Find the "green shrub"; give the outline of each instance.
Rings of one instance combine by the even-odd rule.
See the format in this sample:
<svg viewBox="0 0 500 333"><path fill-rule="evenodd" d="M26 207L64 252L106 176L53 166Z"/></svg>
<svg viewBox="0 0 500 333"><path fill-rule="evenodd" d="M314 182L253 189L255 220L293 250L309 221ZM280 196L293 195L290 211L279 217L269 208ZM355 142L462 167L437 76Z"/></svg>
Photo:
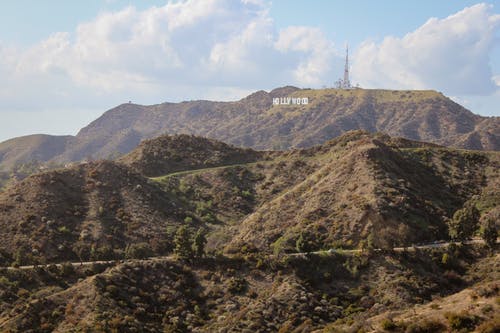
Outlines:
<svg viewBox="0 0 500 333"><path fill-rule="evenodd" d="M381 322L381 326L383 330L390 331L395 331L398 327L398 326L392 319L388 318L386 318Z"/></svg>
<svg viewBox="0 0 500 333"><path fill-rule="evenodd" d="M214 217L212 213L207 213L201 217L202 222L204 222L206 224L212 224L216 222L216 218Z"/></svg>
<svg viewBox="0 0 500 333"><path fill-rule="evenodd" d="M487 246L491 249L495 248L497 238L498 236L498 230L497 230L495 221L491 218L488 217L483 224L481 228L481 235Z"/></svg>
<svg viewBox="0 0 500 333"><path fill-rule="evenodd" d="M476 207L470 202L465 204L463 208L458 210L454 213L453 217L448 223L449 230L449 234L452 239L457 240L462 242L472 237L478 226L480 214Z"/></svg>
<svg viewBox="0 0 500 333"><path fill-rule="evenodd" d="M104 245L106 246L96 247L92 247L90 251L90 258L93 260L113 260L114 258L114 252L112 248L108 246Z"/></svg>
<svg viewBox="0 0 500 333"><path fill-rule="evenodd" d="M8 251L4 249L0 248L0 266L8 266L11 262L12 264L12 257Z"/></svg>
<svg viewBox="0 0 500 333"><path fill-rule="evenodd" d="M446 313L445 316L451 329L456 330L473 330L478 323L478 319L476 316L470 315L465 312L460 312L462 313Z"/></svg>
<svg viewBox="0 0 500 333"><path fill-rule="evenodd" d="M60 275L64 277L67 277L73 274L74 274L75 270L72 264L68 262L64 263L63 263L60 268Z"/></svg>
<svg viewBox="0 0 500 333"><path fill-rule="evenodd" d="M57 229L59 233L64 234L69 234L70 232L70 230L65 226L59 226L61 227L57 227L59 228Z"/></svg>
<svg viewBox="0 0 500 333"><path fill-rule="evenodd" d="M246 291L248 286L247 282L244 278L238 277L234 277L229 280L228 285L228 291L234 294L238 294L242 293Z"/></svg>
<svg viewBox="0 0 500 333"><path fill-rule="evenodd" d="M191 231L185 226L180 226L177 231L174 238L174 252L178 258L186 260L192 258L194 253L192 248Z"/></svg>
<svg viewBox="0 0 500 333"><path fill-rule="evenodd" d="M253 199L253 195L250 191L246 190L244 190L241 192L241 196L246 199Z"/></svg>
<svg viewBox="0 0 500 333"><path fill-rule="evenodd" d="M277 256L283 253L290 252L294 251L293 243L293 239L290 239L289 236L285 235L276 240L275 242L271 244L271 247L273 251L273 254Z"/></svg>
<svg viewBox="0 0 500 333"><path fill-rule="evenodd" d="M482 333L495 333L500 332L500 316L497 316L493 318L484 322L479 326L477 327L476 331Z"/></svg>
<svg viewBox="0 0 500 333"><path fill-rule="evenodd" d="M447 265L449 261L450 260L449 255L448 253L444 253L442 256L441 262L443 265Z"/></svg>
<svg viewBox="0 0 500 333"><path fill-rule="evenodd" d="M115 285L107 285L105 288L106 292L110 292L109 293L114 296L118 295L119 291L119 288Z"/></svg>
<svg viewBox="0 0 500 333"><path fill-rule="evenodd" d="M196 204L196 208L195 210L198 215L205 215L209 212L212 207L212 202L210 199L209 201L201 202L197 202Z"/></svg>
<svg viewBox="0 0 500 333"><path fill-rule="evenodd" d="M498 295L500 291L500 287L497 285L496 284L492 285L482 286L477 289L477 293L479 296L488 298L491 297Z"/></svg>
<svg viewBox="0 0 500 333"><path fill-rule="evenodd" d="M145 259L152 256L153 255L153 251L148 243L143 242L141 243L132 244L128 246L127 247L125 251L125 257L128 259Z"/></svg>
<svg viewBox="0 0 500 333"><path fill-rule="evenodd" d="M405 331L405 333L435 333L442 332L446 331L446 327L444 324L437 320L427 319L421 321L412 323L408 325Z"/></svg>
<svg viewBox="0 0 500 333"><path fill-rule="evenodd" d="M200 227L194 237L192 247L193 252L196 256L200 258L204 256L205 254L205 246L207 242L205 230L201 228Z"/></svg>
<svg viewBox="0 0 500 333"><path fill-rule="evenodd" d="M349 306L348 307L344 309L343 314L344 316L348 316L354 314L358 312L363 312L365 309L361 307L359 307L353 304L349 304Z"/></svg>
<svg viewBox="0 0 500 333"><path fill-rule="evenodd" d="M486 314L491 313L494 309L494 308L491 304L487 304L485 305L481 308L481 312L484 314Z"/></svg>
<svg viewBox="0 0 500 333"><path fill-rule="evenodd" d="M311 252L319 249L320 245L318 241L318 235L313 232L308 230L303 230L305 231L301 231L296 240L295 245L296 251L300 253L305 252Z"/></svg>

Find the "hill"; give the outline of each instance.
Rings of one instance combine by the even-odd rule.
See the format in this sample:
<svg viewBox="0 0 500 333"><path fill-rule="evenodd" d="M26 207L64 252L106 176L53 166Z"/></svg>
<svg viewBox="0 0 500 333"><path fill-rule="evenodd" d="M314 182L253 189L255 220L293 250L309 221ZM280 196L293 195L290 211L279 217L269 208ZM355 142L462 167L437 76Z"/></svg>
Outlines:
<svg viewBox="0 0 500 333"><path fill-rule="evenodd" d="M167 259L130 261L105 270L97 265L91 269L42 267L30 272L0 271L0 283L3 291L0 295L0 327L2 331L25 332L30 330L44 332L90 331L201 332L329 332L381 331L386 318L394 318L395 326L393 330L403 332L406 327L414 327L412 332L429 326L429 320L413 320L431 315L439 320L437 328L427 332L445 332L462 325L470 330L480 326L494 333L498 326L497 314L499 292L494 259L477 252L461 249L462 254L467 260L455 265L443 265L440 258L444 253L437 251L417 254L360 256L354 258L333 255L329 256L291 259L284 262L251 258L219 259L208 258L190 262ZM480 284L470 281L477 273L478 267L482 267L484 283ZM444 319L445 304L449 304L447 318L458 318L457 322ZM447 303L460 302L455 306Z"/></svg>
<svg viewBox="0 0 500 333"><path fill-rule="evenodd" d="M120 162L93 162L31 176L0 193L0 235L4 238L3 251L13 260L27 248L36 248L36 254L20 261L73 259L90 258L90 250L108 251L103 257L121 257L129 244L144 243L155 253L162 254L171 251L173 235L179 225L187 223L192 230L203 226L208 232L209 249L213 251L274 253L295 252L298 238L304 239L306 251L339 247L347 248L365 246L368 239L377 247L390 247L447 238L447 220L467 202L473 202L484 214L499 214L499 153L457 150L355 130L315 148L265 153L231 147L220 142L189 136L162 137L147 141ZM155 176L162 171L167 174L151 181L135 170Z"/></svg>
<svg viewBox="0 0 500 333"><path fill-rule="evenodd" d="M237 148L216 140L187 135L181 135L171 136L165 135L152 139L143 141L138 147L128 154L118 160L139 172L149 177L155 177L179 171L199 169L234 164L241 164L253 162L263 158L263 153L248 149Z"/></svg>
<svg viewBox="0 0 500 333"><path fill-rule="evenodd" d="M45 162L53 159L63 153L75 138L71 136L57 136L43 135L39 135L32 135L11 139L0 143L0 153L1 169L5 170L9 170L15 167L19 163L23 163L35 161L40 161Z"/></svg>
<svg viewBox="0 0 500 333"><path fill-rule="evenodd" d="M80 161L90 156L94 158L106 158L127 153L136 147L142 140L156 137L160 135L186 133L215 139L239 146L257 149L287 149L291 147L309 147L323 143L348 131L361 129L373 132L384 132L392 136L404 137L408 139L431 142L452 147L482 150L500 150L500 121L498 117L484 117L476 115L436 91L399 91L358 89L348 90L325 89L317 90L282 87L269 92L259 91L235 102L195 101L144 106L129 103L121 105L108 111L84 128L74 137L52 137L53 155L49 156L37 153L39 149L35 144L25 148L18 154L11 154L11 158L3 157L10 150L5 142L0 144L0 166L4 169L16 163L38 158L63 163L70 161ZM272 105L273 97L306 97L310 100L308 105ZM11 142L26 141L26 138L18 138ZM55 147L65 146L62 151Z"/></svg>
<svg viewBox="0 0 500 333"><path fill-rule="evenodd" d="M87 260L115 260L108 264L41 266L30 269L0 268L0 331L64 332L70 330L173 332L313 332L379 330L394 321L396 330L404 331L414 323L413 318L422 318L422 323L433 321L443 332L454 325L450 318L473 318L469 326L496 328L495 319L499 294L497 250L476 246L454 245L448 247L392 251L393 246L405 246L447 238L446 224L456 210L468 203L476 206L482 216L500 216L500 153L463 150L354 130L313 148L271 152L243 150L212 140L190 136L166 136L146 141L119 162L103 161L85 163L33 175L8 187L0 195L0 266ZM171 255L176 242L174 236L182 225L192 234L201 227L207 232L206 256L183 260ZM136 170L149 174L167 173L158 177L148 178ZM430 315L430 306L443 310ZM333 249L315 254L303 252ZM364 249L356 252L341 249Z"/></svg>
<svg viewBox="0 0 500 333"><path fill-rule="evenodd" d="M266 252L294 252L297 240L301 237L308 239L307 251L324 248L360 246L371 238L377 247L388 247L447 238L446 222L464 203L474 199L484 213L498 214L499 206L495 203L500 197L498 172L500 157L499 153L463 151L400 139L394 139L385 135L357 131L348 133L323 145L307 149L281 152L271 158L256 163L169 176L156 179L167 190L182 198L200 217L214 222L213 243L221 245L221 238L230 243L225 249L229 252L249 251Z"/></svg>
<svg viewBox="0 0 500 333"><path fill-rule="evenodd" d="M176 200L145 178L130 169L112 162L102 161L81 164L70 168L40 173L29 177L7 188L5 192L0 193L0 235L3 240L0 250L0 261L14 261L19 265L68 260L110 259L124 256L127 245L145 242L151 244L150 248L160 253L168 250L163 233L169 225L179 225L184 217L182 207L176 206Z"/></svg>

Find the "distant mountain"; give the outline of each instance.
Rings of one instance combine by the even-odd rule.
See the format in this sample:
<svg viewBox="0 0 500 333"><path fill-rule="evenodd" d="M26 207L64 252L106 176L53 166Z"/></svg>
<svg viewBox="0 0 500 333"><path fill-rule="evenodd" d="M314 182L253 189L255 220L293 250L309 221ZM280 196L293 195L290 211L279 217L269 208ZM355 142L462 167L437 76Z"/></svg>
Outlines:
<svg viewBox="0 0 500 333"><path fill-rule="evenodd" d="M0 143L0 169L10 169L18 163L22 163L34 161L34 160L44 162L52 160L66 151L75 139L73 136L56 136L37 134L11 139Z"/></svg>
<svg viewBox="0 0 500 333"><path fill-rule="evenodd" d="M124 104L108 111L80 131L76 137L51 137L50 141L45 137L43 144L38 140L22 138L13 139L0 144L0 167L5 169L19 162L35 159L58 162L79 161L88 157L103 158L128 153L143 140L165 134L192 134L216 139L239 146L257 149L286 149L292 147L308 147L325 142L350 130L362 129L372 132L377 131L414 140L426 141L454 147L481 150L500 150L500 117L484 117L474 114L440 93L433 91L401 91L357 89L349 90L324 89L320 90L300 89L293 87L282 87L269 92L259 91L239 101L228 102L195 101L147 106L132 104ZM309 97L308 105L273 105L272 99L280 97Z"/></svg>

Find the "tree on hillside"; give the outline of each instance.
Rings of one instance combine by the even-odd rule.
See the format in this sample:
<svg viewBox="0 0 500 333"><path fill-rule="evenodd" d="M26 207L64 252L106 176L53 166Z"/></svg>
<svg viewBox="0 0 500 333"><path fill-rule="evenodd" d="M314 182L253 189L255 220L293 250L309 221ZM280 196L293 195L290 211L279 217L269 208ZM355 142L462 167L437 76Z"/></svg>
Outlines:
<svg viewBox="0 0 500 333"><path fill-rule="evenodd" d="M200 227L195 235L193 242L193 250L196 257L203 257L205 253L205 246L207 242L204 229Z"/></svg>
<svg viewBox="0 0 500 333"><path fill-rule="evenodd" d="M496 243L496 240L498 236L498 232L495 221L491 218L486 218L482 226L482 234L481 232L482 237L486 244L490 249L494 247Z"/></svg>
<svg viewBox="0 0 500 333"><path fill-rule="evenodd" d="M472 237L472 236L478 227L479 219L480 215L478 210L473 204L469 203L462 208L458 210L454 213L453 218L449 221L448 226L449 230L449 234L452 239L457 240L462 242Z"/></svg>
<svg viewBox="0 0 500 333"><path fill-rule="evenodd" d="M295 244L296 250L299 253L304 253L311 252L316 250L320 247L317 240L317 235L313 234L311 231L305 230L306 231L301 231L297 239Z"/></svg>
<svg viewBox="0 0 500 333"><path fill-rule="evenodd" d="M307 242L306 240L303 232L302 231L296 241L296 250L298 253L307 252Z"/></svg>
<svg viewBox="0 0 500 333"><path fill-rule="evenodd" d="M129 244L125 250L125 257L128 259L145 259L149 257L153 256L153 252L149 244L145 242L140 242L142 243Z"/></svg>
<svg viewBox="0 0 500 333"><path fill-rule="evenodd" d="M178 228L174 238L174 252L177 257L181 259L189 259L193 257L193 253L191 245L191 234L189 230L186 226L182 226Z"/></svg>
<svg viewBox="0 0 500 333"><path fill-rule="evenodd" d="M8 266L12 261L12 257L8 251L6 249L0 248L0 266Z"/></svg>
<svg viewBox="0 0 500 333"><path fill-rule="evenodd" d="M87 243L86 245L83 241L79 241L74 244L72 248L73 252L77 255L80 261L81 262L86 261L90 259L91 248Z"/></svg>

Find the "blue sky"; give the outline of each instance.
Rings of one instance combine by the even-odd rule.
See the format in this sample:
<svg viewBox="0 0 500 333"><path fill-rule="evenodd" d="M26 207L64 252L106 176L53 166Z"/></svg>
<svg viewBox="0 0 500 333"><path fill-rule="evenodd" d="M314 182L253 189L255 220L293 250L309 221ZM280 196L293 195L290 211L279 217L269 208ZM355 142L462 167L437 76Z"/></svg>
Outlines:
<svg viewBox="0 0 500 333"><path fill-rule="evenodd" d="M236 100L258 89L270 89L287 84L316 88L332 85L342 72L342 59L346 42L350 45L352 79L363 87L398 89L438 89L478 114L500 116L500 2L450 1L391 1L273 0L207 0L173 1L90 0L84 1L48 0L42 1L0 0L0 140L33 133L72 134L108 109L129 100L142 104L147 104L194 99Z"/></svg>

